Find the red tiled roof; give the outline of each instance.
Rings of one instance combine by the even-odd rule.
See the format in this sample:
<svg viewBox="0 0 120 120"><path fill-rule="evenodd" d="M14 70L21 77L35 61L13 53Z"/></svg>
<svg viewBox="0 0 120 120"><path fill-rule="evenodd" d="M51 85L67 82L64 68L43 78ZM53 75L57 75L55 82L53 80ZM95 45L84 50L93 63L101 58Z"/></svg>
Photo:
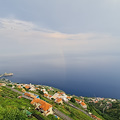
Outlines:
<svg viewBox="0 0 120 120"><path fill-rule="evenodd" d="M56 102L58 103L62 101L62 99L60 98L56 98Z"/></svg>
<svg viewBox="0 0 120 120"><path fill-rule="evenodd" d="M31 87L27 85L26 84L25 88L28 89Z"/></svg>
<svg viewBox="0 0 120 120"><path fill-rule="evenodd" d="M81 105L83 106L87 105L83 102L81 102Z"/></svg>
<svg viewBox="0 0 120 120"><path fill-rule="evenodd" d="M81 100L75 98L75 101L80 102Z"/></svg>
<svg viewBox="0 0 120 120"><path fill-rule="evenodd" d="M44 94L45 97L49 96L47 95L49 94Z"/></svg>
<svg viewBox="0 0 120 120"><path fill-rule="evenodd" d="M52 105L38 98L36 98L32 100L31 103L31 104L38 103L41 105L39 107L45 111L47 111L50 107L51 109Z"/></svg>

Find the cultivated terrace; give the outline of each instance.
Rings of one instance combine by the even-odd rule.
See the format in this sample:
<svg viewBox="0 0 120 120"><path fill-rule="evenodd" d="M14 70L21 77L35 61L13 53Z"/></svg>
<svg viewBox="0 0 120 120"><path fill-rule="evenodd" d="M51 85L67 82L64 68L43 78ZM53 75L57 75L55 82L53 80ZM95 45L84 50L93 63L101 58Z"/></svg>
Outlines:
<svg viewBox="0 0 120 120"><path fill-rule="evenodd" d="M27 119L35 120L39 119L48 120L66 119L81 120L93 120L91 119L100 120L118 120L120 115L119 111L120 109L120 101L115 99L107 98L93 97L95 98L86 97L71 95L66 94L64 91L48 86L40 85L26 84L14 83L4 78L3 78L1 79L0 80L0 120L29 120Z"/></svg>

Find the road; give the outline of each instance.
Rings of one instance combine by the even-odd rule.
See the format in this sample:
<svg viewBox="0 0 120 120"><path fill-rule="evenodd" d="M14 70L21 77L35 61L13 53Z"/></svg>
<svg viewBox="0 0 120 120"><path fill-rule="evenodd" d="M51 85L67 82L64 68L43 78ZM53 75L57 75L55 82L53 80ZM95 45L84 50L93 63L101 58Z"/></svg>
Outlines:
<svg viewBox="0 0 120 120"><path fill-rule="evenodd" d="M54 113L61 118L63 118L65 120L72 120L72 119L63 113L56 109L53 109ZM24 95L23 94L23 93L19 91L8 86L5 86L15 92L17 92L17 93L22 95L22 97L30 100L34 100L33 99Z"/></svg>
<svg viewBox="0 0 120 120"><path fill-rule="evenodd" d="M23 93L19 91L8 86L5 87L7 87L13 91L19 93L17 94L21 94L23 98L30 99L28 100L33 100L33 98L28 97L24 95L23 94Z"/></svg>
<svg viewBox="0 0 120 120"><path fill-rule="evenodd" d="M67 116L63 113L56 109L53 109L53 110L58 117L59 115L59 117L64 119L62 120L73 120L71 118Z"/></svg>
<svg viewBox="0 0 120 120"><path fill-rule="evenodd" d="M70 103L65 102L67 103L67 104L74 108L79 110L88 116L92 118L87 112L81 109Z"/></svg>

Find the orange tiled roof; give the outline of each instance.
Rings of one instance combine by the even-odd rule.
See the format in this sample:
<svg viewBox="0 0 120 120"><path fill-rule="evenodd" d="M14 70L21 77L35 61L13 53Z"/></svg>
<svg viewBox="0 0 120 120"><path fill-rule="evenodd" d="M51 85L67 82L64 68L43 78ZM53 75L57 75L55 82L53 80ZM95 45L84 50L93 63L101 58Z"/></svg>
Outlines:
<svg viewBox="0 0 120 120"><path fill-rule="evenodd" d="M49 94L44 94L45 97L49 96L47 95Z"/></svg>
<svg viewBox="0 0 120 120"><path fill-rule="evenodd" d="M81 105L83 106L87 105L83 102L81 102Z"/></svg>
<svg viewBox="0 0 120 120"><path fill-rule="evenodd" d="M21 88L21 85L18 85L18 88Z"/></svg>
<svg viewBox="0 0 120 120"><path fill-rule="evenodd" d="M23 94L25 95L32 98L36 98L36 96L32 94L27 93Z"/></svg>
<svg viewBox="0 0 120 120"><path fill-rule="evenodd" d="M92 117L96 119L97 117L95 115L91 115Z"/></svg>
<svg viewBox="0 0 120 120"><path fill-rule="evenodd" d="M49 95L49 97L52 97L52 95Z"/></svg>
<svg viewBox="0 0 120 120"><path fill-rule="evenodd" d="M29 97L36 98L36 96L32 94L29 95L31 96Z"/></svg>
<svg viewBox="0 0 120 120"><path fill-rule="evenodd" d="M27 85L26 84L25 88L28 89L31 87Z"/></svg>
<svg viewBox="0 0 120 120"><path fill-rule="evenodd" d="M98 101L95 101L95 103L98 103Z"/></svg>
<svg viewBox="0 0 120 120"><path fill-rule="evenodd" d="M47 111L50 107L51 109L52 105L38 98L36 98L32 100L31 103L31 104L38 103L41 105L39 107L45 111Z"/></svg>
<svg viewBox="0 0 120 120"><path fill-rule="evenodd" d="M25 93L23 94L27 96L30 97L30 94L28 93Z"/></svg>
<svg viewBox="0 0 120 120"><path fill-rule="evenodd" d="M62 95L65 93L63 92L59 93Z"/></svg>
<svg viewBox="0 0 120 120"><path fill-rule="evenodd" d="M75 98L75 101L80 102L81 100Z"/></svg>
<svg viewBox="0 0 120 120"><path fill-rule="evenodd" d="M69 99L71 99L71 97L69 96L66 97Z"/></svg>
<svg viewBox="0 0 120 120"><path fill-rule="evenodd" d="M58 103L62 101L62 98L56 98L56 102Z"/></svg>
<svg viewBox="0 0 120 120"><path fill-rule="evenodd" d="M103 120L94 115L91 115L94 119L99 120Z"/></svg>

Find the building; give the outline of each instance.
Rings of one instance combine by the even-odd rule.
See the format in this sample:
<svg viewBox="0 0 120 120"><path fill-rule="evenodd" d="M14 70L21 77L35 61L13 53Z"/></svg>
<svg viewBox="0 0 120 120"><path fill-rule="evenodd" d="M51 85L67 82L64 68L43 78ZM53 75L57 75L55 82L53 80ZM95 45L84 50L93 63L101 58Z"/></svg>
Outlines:
<svg viewBox="0 0 120 120"><path fill-rule="evenodd" d="M41 92L42 90L44 94L48 94L49 93L45 90L47 89L41 89Z"/></svg>
<svg viewBox="0 0 120 120"><path fill-rule="evenodd" d="M78 99L75 98L75 101L79 104L81 104L82 101Z"/></svg>
<svg viewBox="0 0 120 120"><path fill-rule="evenodd" d="M24 88L22 88L22 92L26 92Z"/></svg>
<svg viewBox="0 0 120 120"><path fill-rule="evenodd" d="M6 84L4 83L0 83L0 86L6 86Z"/></svg>
<svg viewBox="0 0 120 120"><path fill-rule="evenodd" d="M44 98L45 97L51 100L52 96L48 94L44 94Z"/></svg>
<svg viewBox="0 0 120 120"><path fill-rule="evenodd" d="M30 89L30 86L28 85L25 86L26 89Z"/></svg>
<svg viewBox="0 0 120 120"><path fill-rule="evenodd" d="M80 103L83 108L86 109L87 109L87 105L83 102Z"/></svg>
<svg viewBox="0 0 120 120"><path fill-rule="evenodd" d="M36 91L35 87L32 87L28 90L31 91Z"/></svg>
<svg viewBox="0 0 120 120"><path fill-rule="evenodd" d="M17 88L21 88L21 85L18 85Z"/></svg>
<svg viewBox="0 0 120 120"><path fill-rule="evenodd" d="M34 99L35 98L39 98L39 96L35 94L26 92L27 93L22 94L25 95L28 97L30 97Z"/></svg>
<svg viewBox="0 0 120 120"><path fill-rule="evenodd" d="M32 104L35 106L35 109L39 110L42 114L46 116L50 114L53 114L52 105L38 98L36 98L32 100L31 103Z"/></svg>
<svg viewBox="0 0 120 120"><path fill-rule="evenodd" d="M63 104L62 98L57 98L56 97L55 102L59 104Z"/></svg>
<svg viewBox="0 0 120 120"><path fill-rule="evenodd" d="M67 96L67 99L70 100L71 100L72 97L71 96Z"/></svg>

